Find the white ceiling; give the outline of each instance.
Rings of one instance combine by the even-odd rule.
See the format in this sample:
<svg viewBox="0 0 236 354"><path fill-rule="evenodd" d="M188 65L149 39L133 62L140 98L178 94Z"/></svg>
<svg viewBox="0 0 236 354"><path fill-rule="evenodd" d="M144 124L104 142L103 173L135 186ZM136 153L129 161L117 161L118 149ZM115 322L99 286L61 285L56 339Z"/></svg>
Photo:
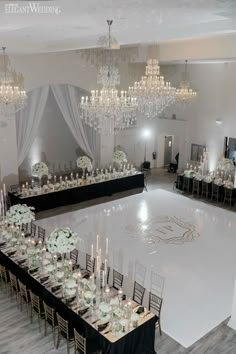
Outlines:
<svg viewBox="0 0 236 354"><path fill-rule="evenodd" d="M96 46L98 38L107 33L106 20L110 18L114 19L113 34L120 44L150 43L171 40L215 35L221 33L231 33L236 32L236 0L70 0L36 1L42 6L49 6L60 7L61 13L52 15L39 13L13 14L5 14L5 3L18 3L18 7L28 6L29 1L18 0L14 1L0 0L0 46L6 45L9 53L33 53L62 51Z"/></svg>

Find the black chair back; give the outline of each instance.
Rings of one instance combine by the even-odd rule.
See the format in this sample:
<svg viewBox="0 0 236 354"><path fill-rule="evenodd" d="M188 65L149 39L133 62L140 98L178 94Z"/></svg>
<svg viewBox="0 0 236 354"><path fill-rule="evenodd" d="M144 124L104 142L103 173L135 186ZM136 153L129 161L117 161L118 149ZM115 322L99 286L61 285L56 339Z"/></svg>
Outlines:
<svg viewBox="0 0 236 354"><path fill-rule="evenodd" d="M133 300L139 304L140 305L142 305L144 295L145 291L145 288L141 285L135 281L134 283Z"/></svg>
<svg viewBox="0 0 236 354"><path fill-rule="evenodd" d="M113 270L113 288L117 289L115 290L119 290L121 287L122 289L123 281L124 276L122 274L115 270Z"/></svg>
<svg viewBox="0 0 236 354"><path fill-rule="evenodd" d="M86 254L86 270L91 273L94 273L95 265L95 259L91 260L91 256L88 254Z"/></svg>

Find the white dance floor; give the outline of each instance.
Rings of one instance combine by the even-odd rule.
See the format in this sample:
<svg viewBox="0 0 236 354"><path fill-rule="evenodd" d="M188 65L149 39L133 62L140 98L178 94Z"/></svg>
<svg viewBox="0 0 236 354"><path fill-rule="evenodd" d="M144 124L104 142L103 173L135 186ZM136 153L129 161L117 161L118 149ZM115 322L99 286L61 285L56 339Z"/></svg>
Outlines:
<svg viewBox="0 0 236 354"><path fill-rule="evenodd" d="M146 291L145 306L147 302L147 296L150 289L158 288L163 277L165 281L163 293L162 326L163 331L187 348L228 317L231 313L234 283L236 272L236 220L235 213L218 208L169 192L161 190L155 190L80 210L38 221L37 224L45 228L49 234L55 227L69 226L82 240L79 245L80 250L90 253L91 242L96 243L96 234L99 234L101 239L109 238L110 255L109 262L111 266L120 271L131 281L136 280L144 284Z"/></svg>

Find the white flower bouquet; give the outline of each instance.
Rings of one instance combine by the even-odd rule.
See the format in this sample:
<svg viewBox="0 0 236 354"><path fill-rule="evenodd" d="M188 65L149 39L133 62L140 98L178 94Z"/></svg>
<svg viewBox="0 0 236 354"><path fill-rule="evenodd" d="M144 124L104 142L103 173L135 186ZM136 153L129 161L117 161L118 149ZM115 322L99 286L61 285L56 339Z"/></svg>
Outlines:
<svg viewBox="0 0 236 354"><path fill-rule="evenodd" d="M195 179L199 181L201 181L205 178L204 177L201 173L197 172L196 174L195 172Z"/></svg>
<svg viewBox="0 0 236 354"><path fill-rule="evenodd" d="M195 171L193 170L185 170L184 172L184 176L189 178L193 178L195 175Z"/></svg>
<svg viewBox="0 0 236 354"><path fill-rule="evenodd" d="M76 248L76 244L78 240L77 234L72 231L69 227L64 227L66 228L58 228L53 231L50 235L47 241L47 247L49 252L52 253L58 253L63 254L71 251L75 249Z"/></svg>
<svg viewBox="0 0 236 354"><path fill-rule="evenodd" d="M207 183L211 183L213 181L213 177L210 175L208 175L204 177L204 181Z"/></svg>
<svg viewBox="0 0 236 354"><path fill-rule="evenodd" d="M88 173L89 172L91 171L93 167L92 166L91 160L86 156L81 156L83 157L79 157L76 161L78 167L84 170L87 169Z"/></svg>
<svg viewBox="0 0 236 354"><path fill-rule="evenodd" d="M223 171L228 174L234 174L235 168L235 167L232 160L230 159L225 158L220 161L219 161L217 165L217 169Z"/></svg>
<svg viewBox="0 0 236 354"><path fill-rule="evenodd" d="M6 216L6 217L8 224L16 225L21 226L22 224L26 224L31 222L31 221L35 220L35 213L32 211L36 208L32 207L29 207L25 204L18 204L11 206L9 210L7 211Z"/></svg>
<svg viewBox="0 0 236 354"><path fill-rule="evenodd" d="M32 175L36 177L41 178L43 176L48 176L49 172L48 169L48 165L47 167L46 163L42 162L37 162L39 163L35 163L32 167Z"/></svg>
<svg viewBox="0 0 236 354"><path fill-rule="evenodd" d="M114 152L113 151L112 160L112 161L120 164L123 163L127 163L127 159L126 155L123 151L119 150L118 150Z"/></svg>

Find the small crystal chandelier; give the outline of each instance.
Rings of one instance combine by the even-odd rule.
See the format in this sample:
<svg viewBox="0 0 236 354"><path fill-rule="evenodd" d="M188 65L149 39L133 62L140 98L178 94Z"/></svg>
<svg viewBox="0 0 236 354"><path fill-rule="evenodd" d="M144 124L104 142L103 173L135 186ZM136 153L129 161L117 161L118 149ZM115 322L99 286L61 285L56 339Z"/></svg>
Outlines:
<svg viewBox="0 0 236 354"><path fill-rule="evenodd" d="M179 88L177 88L176 93L177 102L182 103L185 105L191 102L193 98L197 96L197 92L190 88L190 84L188 78L187 66L188 62L189 61L185 60L185 70L183 74L183 79L181 83Z"/></svg>
<svg viewBox="0 0 236 354"><path fill-rule="evenodd" d="M133 87L129 87L129 93L131 97L136 97L137 99L138 108L146 117L151 118L158 116L164 109L175 102L176 96L176 89L171 86L170 82L165 82L164 77L160 75L160 68L159 63L157 59L149 59L147 63L145 76L142 76L141 81L135 82Z"/></svg>
<svg viewBox="0 0 236 354"><path fill-rule="evenodd" d="M0 77L0 115L7 117L14 115L14 114L25 106L27 97L26 92L22 89L23 85L23 75L15 71L10 68L10 60L5 53L6 47L2 47L3 55L3 70Z"/></svg>
<svg viewBox="0 0 236 354"><path fill-rule="evenodd" d="M134 124L136 118L135 116L135 112L137 108L136 98L132 98L128 96L128 92L123 90L119 93L115 86L120 85L120 76L117 68L114 67L110 61L109 65L101 67L98 77L98 84L102 84L102 90L91 90L91 96L82 97L80 105L82 117L88 125L92 127L99 132L108 128L110 132L114 132L114 129L121 129ZM111 26L113 22L112 20L108 20L107 22L109 30L108 37L108 50L111 50Z"/></svg>

